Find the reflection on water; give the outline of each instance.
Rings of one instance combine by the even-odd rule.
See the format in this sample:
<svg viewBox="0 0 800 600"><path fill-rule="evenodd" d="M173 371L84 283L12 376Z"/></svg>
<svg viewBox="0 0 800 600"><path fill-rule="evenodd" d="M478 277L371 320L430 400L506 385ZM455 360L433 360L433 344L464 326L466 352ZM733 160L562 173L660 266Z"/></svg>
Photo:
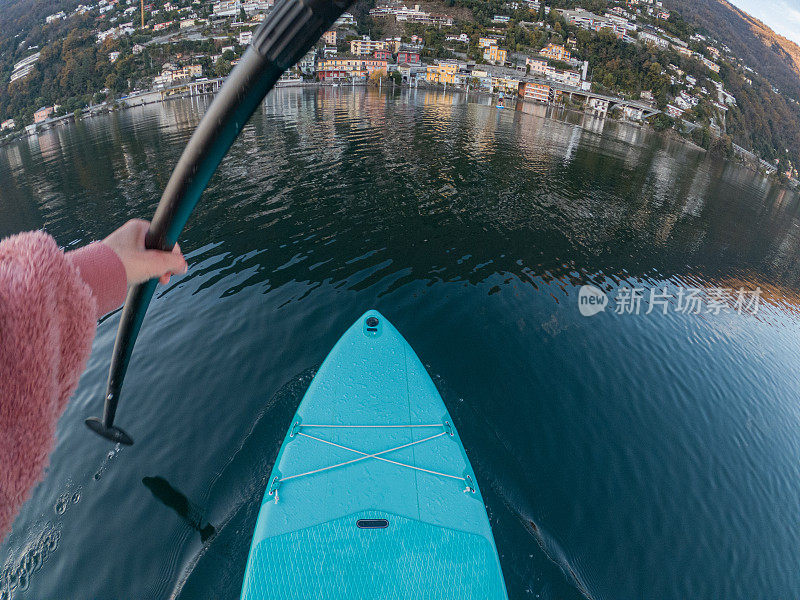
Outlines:
<svg viewBox="0 0 800 600"><path fill-rule="evenodd" d="M434 378L458 426L484 493L511 598L711 598L800 596L800 531L793 525L800 496L797 457L800 447L798 398L798 196L748 171L634 126L537 105L497 111L487 97L417 90L387 91L341 88L282 90L270 96L223 162L180 240L191 270L157 292L134 353L118 418L138 443L99 478L92 476L108 447L82 427L83 418L99 410L118 314L103 321L81 386L62 420L50 470L0 550L12 572L31 541L27 533L57 520L64 552L54 552L19 598L60 597L66 589L83 597L237 598L253 525L270 467L310 373L352 321L370 307L383 311L409 340ZM69 248L102 237L128 217L150 215L183 147L208 103L197 98L141 107L57 129L0 150L0 235L42 226ZM577 290L591 283L615 298L623 287L655 290L694 287L709 295L716 288L763 290L759 314L720 313L619 315L610 309L587 319L578 312ZM84 482L79 499L62 516L52 513L71 481ZM198 536L212 522L216 536ZM153 495L174 511L159 509Z"/></svg>

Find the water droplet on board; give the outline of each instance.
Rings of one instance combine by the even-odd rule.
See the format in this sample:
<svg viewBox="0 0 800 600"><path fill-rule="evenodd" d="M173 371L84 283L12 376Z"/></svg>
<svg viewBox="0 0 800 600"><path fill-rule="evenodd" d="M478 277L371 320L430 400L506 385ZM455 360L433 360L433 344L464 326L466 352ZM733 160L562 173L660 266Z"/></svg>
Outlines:
<svg viewBox="0 0 800 600"><path fill-rule="evenodd" d="M73 495L72 497L72 501L75 505L76 504L80 501L81 498L80 491L76 491Z"/></svg>

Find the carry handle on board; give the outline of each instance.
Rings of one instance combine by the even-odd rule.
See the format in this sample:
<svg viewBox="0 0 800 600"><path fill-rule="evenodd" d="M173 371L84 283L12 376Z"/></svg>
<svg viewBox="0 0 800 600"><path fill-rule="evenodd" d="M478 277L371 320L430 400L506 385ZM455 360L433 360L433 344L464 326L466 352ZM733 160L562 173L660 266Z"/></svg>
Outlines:
<svg viewBox="0 0 800 600"><path fill-rule="evenodd" d="M254 33L250 47L227 79L190 139L166 186L146 236L145 244L148 249L172 250L178 237L215 170L250 117L284 71L296 63L334 23L353 0L279 0ZM121 316L110 367L102 419L94 417L85 420L90 429L112 441L129 445L134 442L129 435L113 424L123 382L135 342L158 280L152 279L129 289Z"/></svg>

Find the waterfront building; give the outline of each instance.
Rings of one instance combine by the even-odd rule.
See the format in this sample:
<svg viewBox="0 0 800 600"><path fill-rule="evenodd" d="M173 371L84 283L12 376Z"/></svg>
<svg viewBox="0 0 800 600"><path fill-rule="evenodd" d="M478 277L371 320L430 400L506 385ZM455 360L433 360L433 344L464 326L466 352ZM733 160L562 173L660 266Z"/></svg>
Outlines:
<svg viewBox="0 0 800 600"><path fill-rule="evenodd" d="M392 59L392 52L384 49L385 50L375 50L372 56L376 59L381 59L389 61Z"/></svg>
<svg viewBox="0 0 800 600"><path fill-rule="evenodd" d="M307 75L310 75L314 73L315 63L315 50L313 47L305 56L298 61L297 65L301 72Z"/></svg>
<svg viewBox="0 0 800 600"><path fill-rule="evenodd" d="M165 64L160 74L154 78L153 84L157 87L162 87L184 80L202 76L202 65L198 64L190 65L180 68L178 68L170 64Z"/></svg>
<svg viewBox="0 0 800 600"><path fill-rule="evenodd" d="M511 94L517 93L521 82L517 79L490 74L491 83L490 84L492 90L496 90Z"/></svg>
<svg viewBox="0 0 800 600"><path fill-rule="evenodd" d="M546 60L539 58L526 58L526 65L530 66L529 72L531 75L543 77L556 82L576 87L580 86L582 79L581 71L559 69L548 64Z"/></svg>
<svg viewBox="0 0 800 600"><path fill-rule="evenodd" d="M519 96L526 100L547 103L551 103L555 101L555 90L546 84L530 82L524 82L519 87Z"/></svg>
<svg viewBox="0 0 800 600"><path fill-rule="evenodd" d="M342 80L349 78L349 71L342 69L317 69L317 78L322 82L328 82Z"/></svg>
<svg viewBox="0 0 800 600"><path fill-rule="evenodd" d="M426 67L418 63L416 64L411 64L403 62L398 62L396 69L399 72L404 83L412 83L419 77L425 80L426 72Z"/></svg>
<svg viewBox="0 0 800 600"><path fill-rule="evenodd" d="M388 62L384 59L345 57L335 57L319 61L317 66L318 76L323 72L325 77L320 77L321 80L335 78L335 73L344 72L346 77L365 78L374 72L380 70L387 71Z"/></svg>
<svg viewBox="0 0 800 600"><path fill-rule="evenodd" d="M605 99L594 97L588 99L586 106L596 114L604 115L607 113L609 106L609 101Z"/></svg>
<svg viewBox="0 0 800 600"><path fill-rule="evenodd" d="M52 115L57 109L58 105L39 108L34 114L34 123L38 124L44 121Z"/></svg>
<svg viewBox="0 0 800 600"><path fill-rule="evenodd" d="M437 61L436 64L428 66L426 70L426 82L433 83L459 85L467 79L469 74L466 70L467 64L458 61L448 60Z"/></svg>

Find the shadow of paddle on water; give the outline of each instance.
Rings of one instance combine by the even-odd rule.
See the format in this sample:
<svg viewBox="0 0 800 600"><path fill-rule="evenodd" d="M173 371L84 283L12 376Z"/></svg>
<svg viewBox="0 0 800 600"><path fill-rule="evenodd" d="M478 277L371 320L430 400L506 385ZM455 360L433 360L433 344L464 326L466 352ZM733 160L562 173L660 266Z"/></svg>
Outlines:
<svg viewBox="0 0 800 600"><path fill-rule="evenodd" d="M174 511L194 529L199 532L203 543L215 536L216 530L214 526L207 522L201 509L191 502L186 495L176 489L164 478L156 476L157 477L143 477L142 482L160 502Z"/></svg>

